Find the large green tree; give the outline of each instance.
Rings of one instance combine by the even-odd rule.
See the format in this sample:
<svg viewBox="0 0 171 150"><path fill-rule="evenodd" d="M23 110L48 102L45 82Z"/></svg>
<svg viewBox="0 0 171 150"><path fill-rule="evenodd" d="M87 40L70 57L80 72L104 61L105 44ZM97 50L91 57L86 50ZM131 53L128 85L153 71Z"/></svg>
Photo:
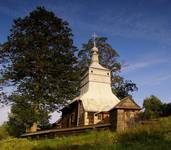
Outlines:
<svg viewBox="0 0 171 150"><path fill-rule="evenodd" d="M112 88L114 93L117 97L121 99L131 94L131 92L133 92L137 90L138 89L135 83L134 83L130 80L126 80L122 77L119 75L122 65L118 60L119 55L115 49L114 50L110 44L108 44L107 39L106 37L97 37L96 40L96 46L98 47L99 53L99 63L103 66L111 70L112 74L112 79L111 77L112 83ZM81 70L82 73L85 73L84 72L90 64L91 62L91 50L93 46L93 39L89 39L88 42L82 45L82 49L80 50L78 54L79 60L79 66Z"/></svg>
<svg viewBox="0 0 171 150"><path fill-rule="evenodd" d="M74 97L77 89L78 80L79 76L77 64L77 58L75 57L75 53L77 49L73 44L73 35L69 26L67 22L58 17L52 12L48 11L43 7L36 7L38 8L25 17L16 19L10 31L10 34L7 41L3 44L0 53L1 63L3 63L3 68L1 71L1 76L3 79L3 83L15 86L17 91L12 95L18 95L19 97L30 110L35 110L35 114L41 116L41 110L52 112L52 111L60 109L61 106L65 104ZM20 106L21 102L18 104L17 97L14 96L10 101L14 106ZM17 112L19 116L22 113ZM32 118L31 122L35 121Z"/></svg>
<svg viewBox="0 0 171 150"><path fill-rule="evenodd" d="M163 104L160 99L153 95L151 95L151 96L145 99L144 100L143 105L144 111L144 115L145 119L149 119L156 118L162 116L163 112Z"/></svg>

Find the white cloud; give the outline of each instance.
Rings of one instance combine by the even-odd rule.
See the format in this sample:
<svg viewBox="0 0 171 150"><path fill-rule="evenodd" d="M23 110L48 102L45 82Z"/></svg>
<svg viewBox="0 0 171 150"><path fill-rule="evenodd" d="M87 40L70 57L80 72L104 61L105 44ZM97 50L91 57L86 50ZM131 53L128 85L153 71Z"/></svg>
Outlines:
<svg viewBox="0 0 171 150"><path fill-rule="evenodd" d="M151 80L153 84L154 83L156 85L158 85L163 82L168 80L171 79L171 75L169 74L170 75L159 76L161 77L156 77L156 78Z"/></svg>
<svg viewBox="0 0 171 150"><path fill-rule="evenodd" d="M171 79L171 75L170 74L166 74L164 75L152 76L145 79L139 84L142 86L156 86L161 84L166 81Z"/></svg>
<svg viewBox="0 0 171 150"><path fill-rule="evenodd" d="M133 62L125 67L122 68L123 73L130 72L131 71L135 71L139 69L145 68L156 65L165 63L169 62L169 59L163 58L152 58L154 59L145 60L137 62Z"/></svg>

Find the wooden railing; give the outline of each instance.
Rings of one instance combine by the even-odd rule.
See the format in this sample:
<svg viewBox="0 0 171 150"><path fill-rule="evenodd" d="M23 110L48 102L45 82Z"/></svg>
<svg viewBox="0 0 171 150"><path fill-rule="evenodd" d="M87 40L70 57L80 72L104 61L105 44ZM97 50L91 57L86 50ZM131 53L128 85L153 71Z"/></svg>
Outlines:
<svg viewBox="0 0 171 150"><path fill-rule="evenodd" d="M30 133L26 133L21 135L22 138L26 137L37 138L35 139L43 138L47 138L45 137L52 138L59 136L63 136L72 135L70 134L74 135L82 133L84 133L88 130L108 130L111 126L111 124L109 123L106 124L98 124L94 125L82 126L78 127L66 128L53 129L41 131L34 132Z"/></svg>

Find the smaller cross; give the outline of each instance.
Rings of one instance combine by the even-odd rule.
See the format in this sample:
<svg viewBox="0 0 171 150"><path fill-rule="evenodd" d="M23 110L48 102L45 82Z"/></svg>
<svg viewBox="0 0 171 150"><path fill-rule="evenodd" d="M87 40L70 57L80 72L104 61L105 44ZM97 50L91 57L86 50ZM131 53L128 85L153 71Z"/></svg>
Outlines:
<svg viewBox="0 0 171 150"><path fill-rule="evenodd" d="M93 38L94 47L96 47L96 40L95 42L97 35L96 36L95 31L92 36Z"/></svg>

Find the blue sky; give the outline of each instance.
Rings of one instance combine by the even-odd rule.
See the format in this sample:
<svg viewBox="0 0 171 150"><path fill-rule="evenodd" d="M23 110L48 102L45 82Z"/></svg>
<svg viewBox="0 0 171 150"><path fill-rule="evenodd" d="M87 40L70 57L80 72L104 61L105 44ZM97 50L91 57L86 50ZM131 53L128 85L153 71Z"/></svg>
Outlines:
<svg viewBox="0 0 171 150"><path fill-rule="evenodd" d="M137 84L139 90L133 94L135 100L142 106L143 99L153 94L160 98L164 102L171 102L171 8L171 0L92 0L20 0L1 0L0 7L0 43L4 42L9 34L12 23L15 18L25 16L37 6L44 6L49 10L53 11L56 15L69 22L73 32L75 45L80 48L82 43L86 42L91 36L94 31L99 36L104 36L108 37L108 42L117 50L121 57L118 59L126 65L122 70L121 74L127 79L131 80ZM4 108L0 108L0 114L4 116L0 118L0 123L6 118L8 109Z"/></svg>

